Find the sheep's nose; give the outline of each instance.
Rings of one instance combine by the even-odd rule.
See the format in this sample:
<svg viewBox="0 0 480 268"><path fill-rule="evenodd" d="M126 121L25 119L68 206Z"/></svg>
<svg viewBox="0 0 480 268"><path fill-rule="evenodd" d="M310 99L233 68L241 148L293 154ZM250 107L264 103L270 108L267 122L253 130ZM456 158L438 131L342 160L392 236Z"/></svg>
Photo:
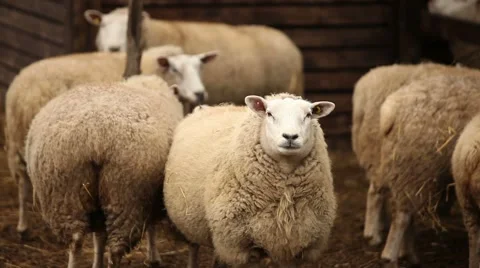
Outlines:
<svg viewBox="0 0 480 268"><path fill-rule="evenodd" d="M197 101L200 105L201 104L204 102L205 98L205 94L202 92L197 92L196 94L195 92L196 99L197 97Z"/></svg>
<svg viewBox="0 0 480 268"><path fill-rule="evenodd" d="M116 46L114 47L109 47L109 51L112 52L116 52L120 51L120 47Z"/></svg>
<svg viewBox="0 0 480 268"><path fill-rule="evenodd" d="M299 136L296 134L284 134L286 133L282 134L282 135L285 139L293 141L294 140L298 138Z"/></svg>

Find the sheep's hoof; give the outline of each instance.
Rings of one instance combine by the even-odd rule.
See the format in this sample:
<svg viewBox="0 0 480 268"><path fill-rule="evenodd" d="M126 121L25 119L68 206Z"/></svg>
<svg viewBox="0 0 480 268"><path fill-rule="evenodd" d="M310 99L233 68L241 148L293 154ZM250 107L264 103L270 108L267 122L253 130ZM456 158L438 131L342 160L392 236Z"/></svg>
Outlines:
<svg viewBox="0 0 480 268"><path fill-rule="evenodd" d="M149 261L151 262L147 262L147 266L151 268L162 268L167 266L159 261Z"/></svg>
<svg viewBox="0 0 480 268"><path fill-rule="evenodd" d="M372 236L374 237L370 237L369 240L368 244L371 246L379 246L382 242L382 237L380 236Z"/></svg>
<svg viewBox="0 0 480 268"><path fill-rule="evenodd" d="M20 231L18 231L19 238L21 242L27 242L31 240L29 231L27 228L26 230Z"/></svg>
<svg viewBox="0 0 480 268"><path fill-rule="evenodd" d="M385 268L399 268L399 266L398 261L393 261L386 259L382 259L382 267Z"/></svg>

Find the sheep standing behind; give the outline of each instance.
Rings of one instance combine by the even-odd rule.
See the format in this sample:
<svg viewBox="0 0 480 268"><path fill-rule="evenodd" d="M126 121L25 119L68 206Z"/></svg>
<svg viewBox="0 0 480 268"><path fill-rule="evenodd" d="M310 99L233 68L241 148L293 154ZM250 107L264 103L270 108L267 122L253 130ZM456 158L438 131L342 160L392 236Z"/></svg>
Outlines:
<svg viewBox="0 0 480 268"><path fill-rule="evenodd" d="M214 247L216 256L220 262L239 265L246 264L252 265L266 254L276 263L290 265L298 261L316 262L326 245L336 214L337 203L334 192L330 161L322 131L316 119L327 115L335 108L332 102L321 102L311 103L291 94L280 94L268 97L248 96L245 100L248 108L229 105L199 108L180 123L176 130L166 169L164 188L164 200L168 215L178 229L192 245L202 245Z"/></svg>
<svg viewBox="0 0 480 268"><path fill-rule="evenodd" d="M386 218L386 191L377 183L378 177L378 170L380 165L381 137L379 127L380 107L388 96L403 86L415 80L438 74L448 73L451 74L462 74L466 72L480 74L479 72L472 69L442 65L443 64L426 63L414 65L398 64L378 67L371 70L357 81L354 89L353 100L352 147L360 166L365 170L366 176L370 183L370 185L367 196L364 231L364 237L369 238L372 245L379 245L382 241L382 230L387 227ZM448 207L449 203L444 205Z"/></svg>
<svg viewBox="0 0 480 268"><path fill-rule="evenodd" d="M6 117L5 134L8 163L12 176L17 180L19 188L19 219L17 231L24 235L28 227L25 211L25 207L30 190L30 183L26 172L24 150L26 136L32 119L45 104L55 97L79 85L97 82L113 82L123 80L122 74L125 68L125 53L96 53L82 53L45 59L32 64L23 69L11 84L6 96ZM143 54L141 68L144 74L156 74L164 78L168 84L178 84L178 92L181 98L194 103L205 98L206 92L200 74L200 64L210 62L215 56L216 52L209 52L196 55L185 55L180 47L172 46L164 46L147 49Z"/></svg>
<svg viewBox="0 0 480 268"><path fill-rule="evenodd" d="M394 267L398 267L398 258L405 254L412 263L419 263L414 247L414 218L416 213L418 218L435 227L441 225L434 213L435 209L452 180L450 170L450 163L455 143L459 134L470 119L480 111L478 103L480 99L480 75L466 72L462 74L443 74L415 81L403 87L394 93L387 97L380 110L380 132L382 136L380 172L378 178L379 187L390 190L393 203L393 219L384 249L381 256Z"/></svg>
<svg viewBox="0 0 480 268"><path fill-rule="evenodd" d="M109 246L111 267L118 267L122 256L141 239L142 234L147 231L149 247L149 261L154 262L159 260L155 245L155 228L153 224L157 215L153 211L160 212L163 207L157 207L161 202L164 167L173 137L174 128L183 117L182 107L173 92L162 79L154 76L133 76L125 82L86 85L80 86L53 99L35 116L28 133L26 145L26 156L28 171L34 190L34 198L38 199L42 216L56 234L70 243L69 268L75 267L80 253L83 239L88 232L95 231L95 257L93 267L102 267L104 247Z"/></svg>
<svg viewBox="0 0 480 268"><path fill-rule="evenodd" d="M464 222L466 228L468 232L469 242L469 268L478 268L480 264L480 258L479 254L480 246L480 215L479 211L480 205L480 172L479 168L480 160L480 153L479 149L480 139L480 115L477 115L469 122L459 137L452 156L452 171L455 182L455 187L459 204L462 209Z"/></svg>
<svg viewBox="0 0 480 268"><path fill-rule="evenodd" d="M217 104L223 102L232 102L238 104L243 104L244 97L251 94L264 95L272 93L287 92L298 95L304 95L303 59L300 50L295 45L290 38L280 31L270 27L255 25L244 25L234 26L218 23L169 21L153 19L144 11L143 34L147 47L169 44L181 46L188 53L198 53L208 50L218 50L229 57L216 64L206 67L204 73L204 82L211 94L208 104ZM126 36L127 8L118 8L107 14L94 10L85 11L85 17L92 25L101 26L96 39L97 49L101 51L124 51L126 47Z"/></svg>

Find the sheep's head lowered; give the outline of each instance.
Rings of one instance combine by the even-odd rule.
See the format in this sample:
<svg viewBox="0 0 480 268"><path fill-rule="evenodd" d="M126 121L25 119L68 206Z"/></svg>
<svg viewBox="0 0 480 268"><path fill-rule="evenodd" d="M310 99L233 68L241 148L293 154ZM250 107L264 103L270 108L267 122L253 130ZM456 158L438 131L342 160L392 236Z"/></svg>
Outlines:
<svg viewBox="0 0 480 268"><path fill-rule="evenodd" d="M333 102L321 101L312 103L295 96L287 96L283 98L277 98L265 99L259 96L251 95L245 98L246 105L259 116L263 119L260 135L260 143L267 154L274 158L282 158L286 157L300 159L305 158L315 146L315 132L314 125L316 119L326 116L332 112L335 106Z"/></svg>
<svg viewBox="0 0 480 268"><path fill-rule="evenodd" d="M85 19L92 25L99 27L99 30L96 39L97 50L108 52L119 52L117 51L125 52L127 47L127 32L128 10L127 8L119 8L105 14L97 10L86 10L84 13ZM149 14L143 11L143 18L149 18Z"/></svg>
<svg viewBox="0 0 480 268"><path fill-rule="evenodd" d="M161 76L170 84L178 84L178 95L186 101L195 105L204 103L208 98L208 94L202 81L201 76L201 68L204 64L209 62L216 58L218 52L214 51L192 55L188 54L182 54L165 57L158 57L157 61L160 68Z"/></svg>

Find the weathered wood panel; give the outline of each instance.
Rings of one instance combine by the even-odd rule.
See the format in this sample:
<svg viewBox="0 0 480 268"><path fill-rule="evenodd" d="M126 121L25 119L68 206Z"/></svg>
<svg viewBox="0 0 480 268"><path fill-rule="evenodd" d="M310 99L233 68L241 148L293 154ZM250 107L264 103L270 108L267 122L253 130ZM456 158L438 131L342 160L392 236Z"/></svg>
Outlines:
<svg viewBox="0 0 480 268"><path fill-rule="evenodd" d="M303 54L305 69L316 69L321 68L325 69L346 68L370 68L378 65L382 65L390 63L393 61L393 53L391 48L376 48L374 49L350 49L328 50L304 50Z"/></svg>
<svg viewBox="0 0 480 268"><path fill-rule="evenodd" d="M279 26L317 26L321 25L325 26L377 24L384 24L390 22L392 17L392 11L388 5L380 4L373 4L364 6L350 5L332 5L320 6L316 5L310 6L295 5L275 6L258 6L254 7L244 6L212 6L207 9L200 6L191 6L185 5L178 7L174 7L152 6L144 9L153 17L168 20L180 20L221 22L232 24L261 24Z"/></svg>
<svg viewBox="0 0 480 268"><path fill-rule="evenodd" d="M3 64L8 66L13 69L18 70L19 70L25 66L26 66L35 61L39 59L26 54L3 45L0 42L0 60Z"/></svg>
<svg viewBox="0 0 480 268"><path fill-rule="evenodd" d="M12 81L17 73L17 72L8 67L7 67L1 63L0 64L0 81ZM2 93L1 91L0 94Z"/></svg>
<svg viewBox="0 0 480 268"><path fill-rule="evenodd" d="M60 45L64 43L64 29L62 25L50 22L43 19L26 14L14 9L8 8L4 6L0 6L0 24L8 25L10 27L45 39Z"/></svg>
<svg viewBox="0 0 480 268"><path fill-rule="evenodd" d="M9 8L13 8L28 12L28 13L55 21L59 23L63 23L65 17L68 11L65 9L63 4L61 4L45 0L2 0L1 3Z"/></svg>
<svg viewBox="0 0 480 268"><path fill-rule="evenodd" d="M335 47L347 47L379 45L392 45L394 36L391 30L387 27L365 27L357 28L351 27L353 28L316 28L308 29L302 28L286 29L282 30L301 48L312 48Z"/></svg>
<svg viewBox="0 0 480 268"><path fill-rule="evenodd" d="M363 70L359 70L343 71L334 71L330 72L326 71L310 72L305 72L305 86L310 93L321 92L341 91L352 90L353 86L356 82L363 74L367 72L367 69Z"/></svg>
<svg viewBox="0 0 480 268"><path fill-rule="evenodd" d="M58 55L64 52L64 48L62 46L54 44L49 42L45 42L40 38L28 34L28 33L16 30L7 26L0 24L0 32L2 36L0 43L3 43L19 51L33 55L40 58L53 56Z"/></svg>

